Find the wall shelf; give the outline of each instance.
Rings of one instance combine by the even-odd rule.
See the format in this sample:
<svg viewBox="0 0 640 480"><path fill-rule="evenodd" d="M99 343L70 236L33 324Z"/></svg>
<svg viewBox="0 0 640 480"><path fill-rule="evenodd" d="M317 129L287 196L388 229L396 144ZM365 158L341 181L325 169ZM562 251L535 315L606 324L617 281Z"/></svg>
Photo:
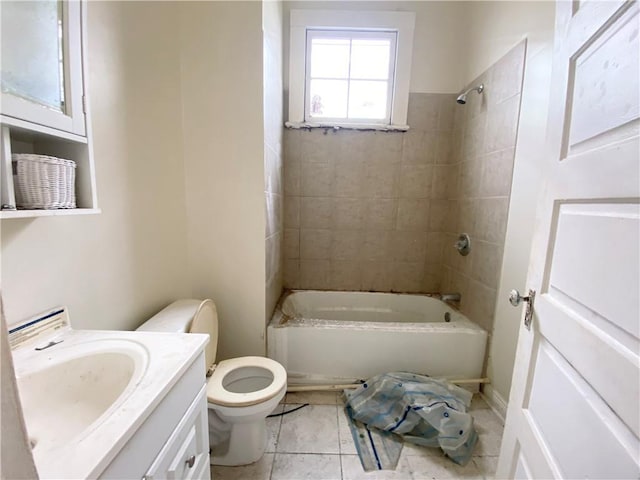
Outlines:
<svg viewBox="0 0 640 480"><path fill-rule="evenodd" d="M0 219L9 219L26 218L41 217L73 215L83 215L100 214L102 209L96 208L77 208L75 209L40 210L8 210L0 211Z"/></svg>
<svg viewBox="0 0 640 480"><path fill-rule="evenodd" d="M86 3L82 2L62 2L62 41L64 67L61 82L64 87L64 100L59 110L53 109L44 104L13 94L13 89L0 92L2 110L0 114L0 205L9 207L0 211L0 219L92 214L97 214L101 212L97 205L96 185L92 146L91 125L88 104L86 59L84 58L86 33ZM76 209L38 210L15 210L17 204L14 183L14 168L11 157L13 153L46 155L74 161L76 165L75 174ZM20 44L29 40L29 29L25 28L12 36L3 32L2 41L11 44ZM31 8L37 8L23 3L8 11L9 19L20 21ZM36 62L39 56L27 56L15 64L29 72L25 65Z"/></svg>

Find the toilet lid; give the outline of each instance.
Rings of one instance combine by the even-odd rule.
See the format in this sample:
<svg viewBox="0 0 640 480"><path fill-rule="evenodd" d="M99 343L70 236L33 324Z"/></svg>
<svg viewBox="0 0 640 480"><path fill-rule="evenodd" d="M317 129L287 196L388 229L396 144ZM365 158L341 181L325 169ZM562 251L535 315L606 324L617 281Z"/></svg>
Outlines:
<svg viewBox="0 0 640 480"><path fill-rule="evenodd" d="M282 365L275 361L266 357L246 356L223 361L217 365L212 375L207 382L207 392L208 402L221 406L238 407L254 405L268 400L274 397L284 388L286 388L287 376L286 371ZM273 379L269 385L262 389L247 393L239 393L228 391L223 385L223 381L229 373L243 367L255 367L267 370L273 375Z"/></svg>
<svg viewBox="0 0 640 480"><path fill-rule="evenodd" d="M207 370L212 367L215 361L217 351L218 333L218 319L216 307L214 303L211 299L205 299L200 304L192 320L189 333L197 333L208 334L210 337L209 341L205 348L205 358Z"/></svg>

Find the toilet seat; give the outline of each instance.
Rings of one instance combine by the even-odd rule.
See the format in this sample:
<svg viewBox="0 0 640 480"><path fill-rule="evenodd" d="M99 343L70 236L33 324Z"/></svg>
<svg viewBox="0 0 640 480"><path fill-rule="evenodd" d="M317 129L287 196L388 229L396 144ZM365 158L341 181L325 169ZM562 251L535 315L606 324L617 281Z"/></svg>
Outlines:
<svg viewBox="0 0 640 480"><path fill-rule="evenodd" d="M207 383L207 394L208 402L212 404L229 407L241 407L255 405L268 400L274 397L286 387L286 371L282 365L275 361L265 357L246 356L222 361L215 368ZM252 392L244 393L239 393L228 391L223 385L223 381L229 373L244 367L253 367L263 369L268 371L273 375L273 379L267 387Z"/></svg>

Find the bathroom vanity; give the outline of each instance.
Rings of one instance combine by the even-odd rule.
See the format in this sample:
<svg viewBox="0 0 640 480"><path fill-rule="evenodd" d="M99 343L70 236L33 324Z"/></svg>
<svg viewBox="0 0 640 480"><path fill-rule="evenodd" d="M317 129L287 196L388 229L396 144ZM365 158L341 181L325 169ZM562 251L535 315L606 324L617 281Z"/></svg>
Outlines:
<svg viewBox="0 0 640 480"><path fill-rule="evenodd" d="M17 383L34 460L40 478L210 479L204 350L209 336L192 334L109 331L84 331L71 329L66 309L59 308L10 328L9 335L15 366Z"/></svg>

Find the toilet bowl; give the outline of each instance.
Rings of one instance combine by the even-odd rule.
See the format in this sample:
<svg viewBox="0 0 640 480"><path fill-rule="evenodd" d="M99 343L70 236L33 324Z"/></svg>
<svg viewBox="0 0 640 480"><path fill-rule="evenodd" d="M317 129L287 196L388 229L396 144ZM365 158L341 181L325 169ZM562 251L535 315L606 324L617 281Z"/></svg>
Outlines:
<svg viewBox="0 0 640 480"><path fill-rule="evenodd" d="M144 331L190 333L206 333L210 335L210 341L205 348L205 355L208 377L206 389L209 412L209 433L212 450L210 464L233 466L249 464L259 460L265 452L267 441L266 418L275 408L286 393L287 377L284 367L274 360L265 357L251 356L230 359L214 364L217 349L218 329L218 319L215 305L212 300L179 300L171 304L140 326L137 330Z"/></svg>

